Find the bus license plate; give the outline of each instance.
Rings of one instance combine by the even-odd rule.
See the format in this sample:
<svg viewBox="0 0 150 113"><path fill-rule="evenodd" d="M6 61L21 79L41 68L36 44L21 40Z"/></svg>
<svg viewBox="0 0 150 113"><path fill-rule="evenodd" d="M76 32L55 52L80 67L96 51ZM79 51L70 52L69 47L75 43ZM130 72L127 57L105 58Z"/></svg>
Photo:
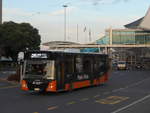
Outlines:
<svg viewBox="0 0 150 113"><path fill-rule="evenodd" d="M39 91L41 89L39 88L34 88L35 91Z"/></svg>

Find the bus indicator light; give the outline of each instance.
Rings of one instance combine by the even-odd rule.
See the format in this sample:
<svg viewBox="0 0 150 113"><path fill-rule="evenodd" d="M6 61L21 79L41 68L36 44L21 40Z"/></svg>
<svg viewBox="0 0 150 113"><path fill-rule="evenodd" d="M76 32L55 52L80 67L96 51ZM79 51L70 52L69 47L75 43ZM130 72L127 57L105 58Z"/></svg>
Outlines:
<svg viewBox="0 0 150 113"><path fill-rule="evenodd" d="M29 90L27 86L27 84L25 80L22 80L22 84L21 89L26 91Z"/></svg>

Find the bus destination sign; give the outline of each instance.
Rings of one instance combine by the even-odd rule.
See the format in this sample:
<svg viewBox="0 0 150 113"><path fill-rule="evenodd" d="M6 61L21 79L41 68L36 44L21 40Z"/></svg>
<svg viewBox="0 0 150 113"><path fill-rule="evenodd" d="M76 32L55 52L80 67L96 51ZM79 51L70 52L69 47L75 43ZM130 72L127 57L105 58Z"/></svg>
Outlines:
<svg viewBox="0 0 150 113"><path fill-rule="evenodd" d="M47 59L48 57L49 56L45 53L32 53L31 56L31 58L36 59L36 58L41 59Z"/></svg>

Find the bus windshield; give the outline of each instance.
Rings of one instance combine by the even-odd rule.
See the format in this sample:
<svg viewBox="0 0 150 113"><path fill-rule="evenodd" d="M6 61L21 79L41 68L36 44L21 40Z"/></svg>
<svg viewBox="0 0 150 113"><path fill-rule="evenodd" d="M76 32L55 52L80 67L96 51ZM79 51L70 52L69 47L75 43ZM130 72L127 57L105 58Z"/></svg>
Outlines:
<svg viewBox="0 0 150 113"><path fill-rule="evenodd" d="M118 62L118 64L126 64L126 62L125 61L122 61Z"/></svg>
<svg viewBox="0 0 150 113"><path fill-rule="evenodd" d="M45 77L49 79L54 79L54 73L55 75L54 71L55 73L54 68L55 70L54 65L54 61L49 61L43 60L45 61L40 60L42 61L38 61L32 60L34 61L26 61L25 66L25 76L27 77L31 77L35 76L33 77L37 76L41 77Z"/></svg>

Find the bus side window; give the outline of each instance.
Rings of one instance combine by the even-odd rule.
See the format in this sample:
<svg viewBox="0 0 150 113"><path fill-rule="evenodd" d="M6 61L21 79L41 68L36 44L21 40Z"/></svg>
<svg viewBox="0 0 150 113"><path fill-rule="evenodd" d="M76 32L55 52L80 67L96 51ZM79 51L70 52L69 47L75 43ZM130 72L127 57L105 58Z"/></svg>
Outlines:
<svg viewBox="0 0 150 113"><path fill-rule="evenodd" d="M103 60L101 59L95 59L94 68L94 72L96 73L100 73L105 71L105 65Z"/></svg>
<svg viewBox="0 0 150 113"><path fill-rule="evenodd" d="M67 60L66 58L65 65L65 73L68 74L69 72L69 74L74 72L73 64L73 60L69 58Z"/></svg>
<svg viewBox="0 0 150 113"><path fill-rule="evenodd" d="M82 56L77 56L75 59L75 64L76 62L75 67L75 71L78 73L82 73L83 71L83 61L81 57Z"/></svg>
<svg viewBox="0 0 150 113"><path fill-rule="evenodd" d="M93 64L90 58L86 59L84 59L83 64L83 68L85 69L83 69L85 73L92 73L93 72L93 68L92 64Z"/></svg>

